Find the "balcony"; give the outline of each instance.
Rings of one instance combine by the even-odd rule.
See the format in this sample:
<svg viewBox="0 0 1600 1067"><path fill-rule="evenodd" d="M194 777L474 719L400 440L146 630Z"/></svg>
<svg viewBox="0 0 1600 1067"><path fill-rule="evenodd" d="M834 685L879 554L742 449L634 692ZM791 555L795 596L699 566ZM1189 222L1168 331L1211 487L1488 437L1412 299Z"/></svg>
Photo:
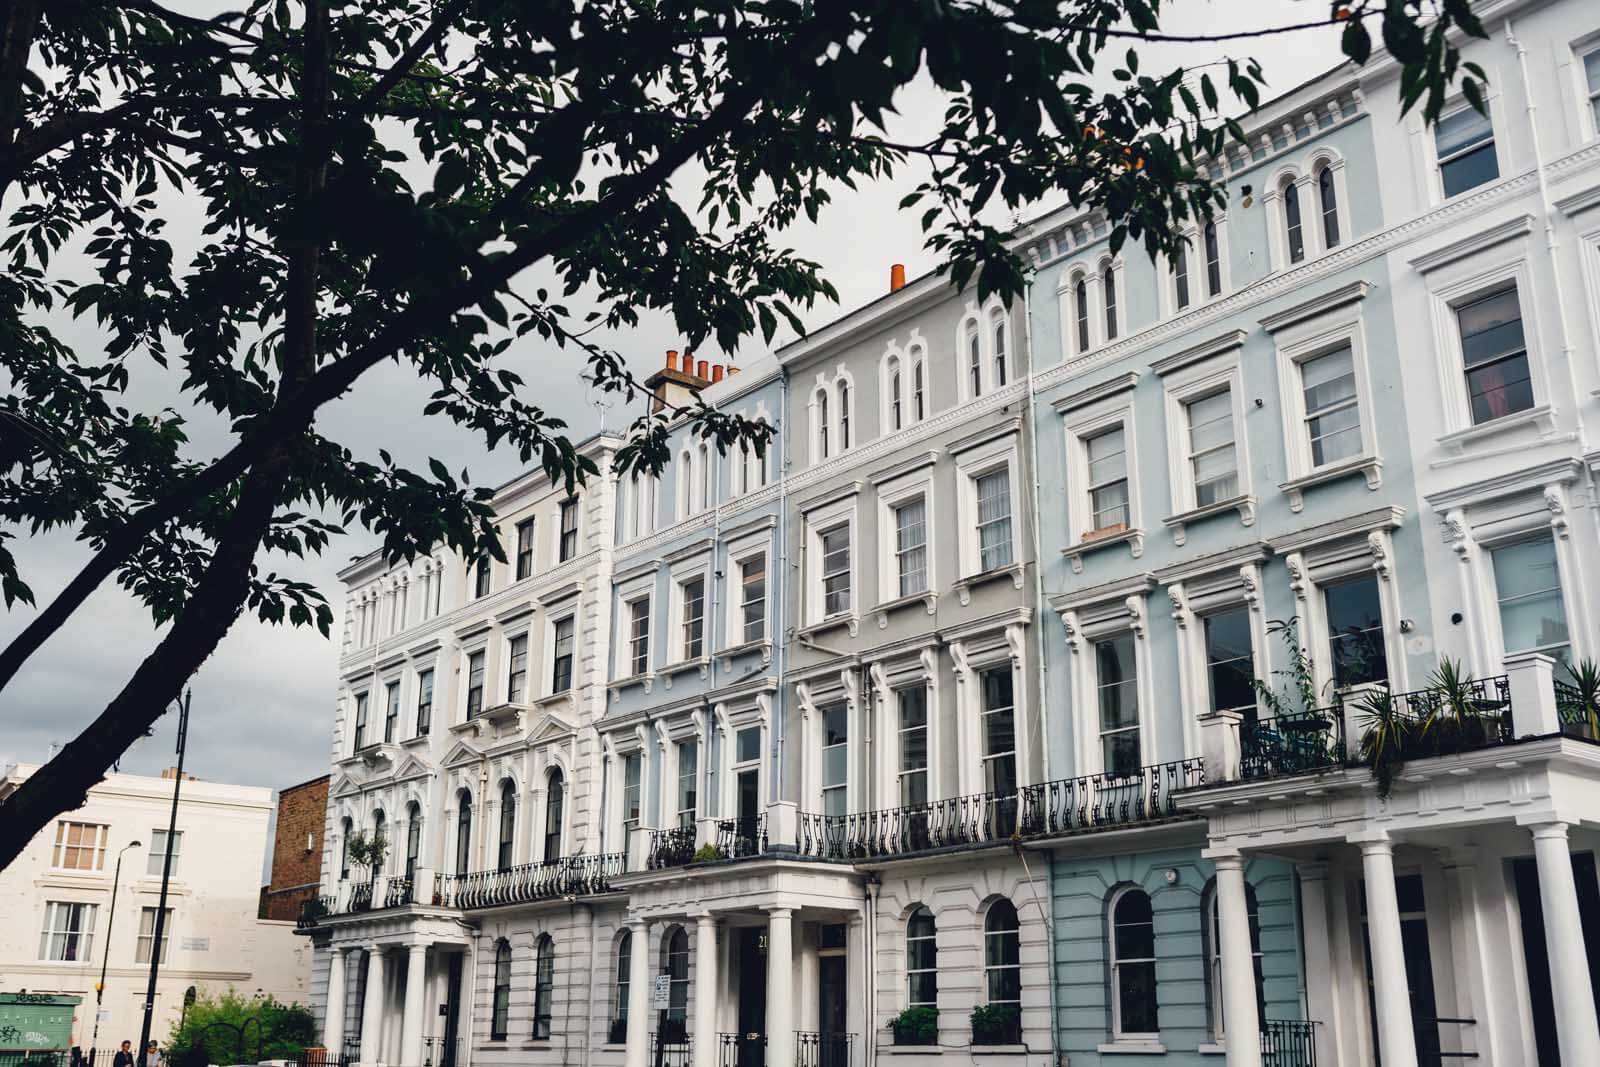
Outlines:
<svg viewBox="0 0 1600 1067"><path fill-rule="evenodd" d="M693 1050L692 1041L687 1034L681 1031L683 1023L679 1022L677 1032L661 1033L652 1033L649 1054L649 1067L691 1067L693 1060ZM665 1020L670 1024L673 1020Z"/></svg>
<svg viewBox="0 0 1600 1067"><path fill-rule="evenodd" d="M719 1033L719 1067L764 1067L766 1048L766 1035L758 1033L725 1033Z"/></svg>
<svg viewBox="0 0 1600 1067"><path fill-rule="evenodd" d="M696 849L696 828L691 825L650 831L650 846L646 863L647 869L656 870L686 865L693 860Z"/></svg>
<svg viewBox="0 0 1600 1067"><path fill-rule="evenodd" d="M1330 707L1240 722L1240 777L1245 780L1257 780L1281 776L1305 774L1342 766L1346 763L1345 708L1341 703Z"/></svg>
<svg viewBox="0 0 1600 1067"><path fill-rule="evenodd" d="M1022 835L1030 837L1068 835L1146 825L1189 817L1177 809L1174 793L1200 785L1204 782L1203 760L1189 759L1145 766L1130 774L1101 773L1025 787L1022 791L1023 805Z"/></svg>
<svg viewBox="0 0 1600 1067"><path fill-rule="evenodd" d="M854 1034L849 1033L797 1031L795 1035L795 1067L849 1067Z"/></svg>
<svg viewBox="0 0 1600 1067"><path fill-rule="evenodd" d="M1261 1025L1261 1067L1315 1067L1315 1024L1309 1021L1287 1020L1262 1020Z"/></svg>
<svg viewBox="0 0 1600 1067"><path fill-rule="evenodd" d="M413 896L414 888L412 878L394 878L388 880L385 891L383 907L388 908L402 907L413 903Z"/></svg>
<svg viewBox="0 0 1600 1067"><path fill-rule="evenodd" d="M769 850L769 839L767 825L767 817L764 813L760 815L721 820L717 823L717 847L723 859L734 860L766 855Z"/></svg>
<svg viewBox="0 0 1600 1067"><path fill-rule="evenodd" d="M349 902L346 911L351 914L361 913L371 910L373 902L374 888L374 882L368 881L351 884Z"/></svg>
<svg viewBox="0 0 1600 1067"><path fill-rule="evenodd" d="M610 892L612 878L625 872L625 853L579 855L502 869L439 877L433 897L433 905L469 910Z"/></svg>
<svg viewBox="0 0 1600 1067"><path fill-rule="evenodd" d="M304 901L296 925L297 932L307 932L316 928L320 920L333 913L336 903L336 897L324 895Z"/></svg>

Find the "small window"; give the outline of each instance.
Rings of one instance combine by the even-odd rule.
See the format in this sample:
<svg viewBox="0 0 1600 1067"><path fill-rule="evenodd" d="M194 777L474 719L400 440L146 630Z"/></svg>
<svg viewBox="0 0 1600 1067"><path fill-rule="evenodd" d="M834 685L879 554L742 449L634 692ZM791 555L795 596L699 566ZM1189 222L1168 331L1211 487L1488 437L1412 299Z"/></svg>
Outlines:
<svg viewBox="0 0 1600 1067"><path fill-rule="evenodd" d="M978 477L975 487L978 508L977 521L980 572L985 572L1010 565L1013 561L1012 524L1009 485L1009 471L1003 468Z"/></svg>
<svg viewBox="0 0 1600 1067"><path fill-rule="evenodd" d="M560 541L559 560L564 562L575 557L578 549L578 502L576 498L568 498L560 504Z"/></svg>
<svg viewBox="0 0 1600 1067"><path fill-rule="evenodd" d="M1155 941L1152 903L1147 893L1137 888L1127 888L1117 895L1112 904L1111 956L1113 1033L1116 1037L1132 1035L1146 1036L1158 1033Z"/></svg>
<svg viewBox="0 0 1600 1067"><path fill-rule="evenodd" d="M552 694L567 692L572 686L575 628L575 619L569 616L557 621L554 626L553 656L552 665Z"/></svg>
<svg viewBox="0 0 1600 1067"><path fill-rule="evenodd" d="M353 735L354 751L359 752L367 746L368 742L367 735L369 694L364 692L355 695L355 709Z"/></svg>
<svg viewBox="0 0 1600 1067"><path fill-rule="evenodd" d="M418 698L416 714L416 736L420 737L427 736L431 730L431 716L433 703L434 673L431 669L418 674Z"/></svg>
<svg viewBox="0 0 1600 1067"><path fill-rule="evenodd" d="M1189 460L1194 492L1194 507L1202 508L1238 497L1239 483L1231 391L1224 389L1185 404L1190 440Z"/></svg>
<svg viewBox="0 0 1600 1067"><path fill-rule="evenodd" d="M547 862L559 859L562 853L561 847L564 825L564 774L557 768L551 771L547 784L543 859Z"/></svg>
<svg viewBox="0 0 1600 1067"><path fill-rule="evenodd" d="M823 615L827 617L851 611L850 529L847 523L823 532L820 539L822 559L821 568L823 604Z"/></svg>
<svg viewBox="0 0 1600 1067"><path fill-rule="evenodd" d="M483 556L478 559L475 566L475 578L474 595L475 599L487 596L491 590L492 562L489 556Z"/></svg>
<svg viewBox="0 0 1600 1067"><path fill-rule="evenodd" d="M348 880L350 867L349 856L349 842L354 831L353 820L347 816L341 820L340 852L340 880Z"/></svg>
<svg viewBox="0 0 1600 1067"><path fill-rule="evenodd" d="M184 833L180 831L170 833L166 830L152 829L147 861L147 876L159 878L164 876L169 850L171 859L170 873L177 877Z"/></svg>
<svg viewBox="0 0 1600 1067"><path fill-rule="evenodd" d="M1129 494L1125 437L1124 427L1119 427L1092 437L1085 442L1087 458L1088 489L1091 517L1091 525L1085 536L1102 535L1126 530L1130 523Z"/></svg>
<svg viewBox="0 0 1600 1067"><path fill-rule="evenodd" d="M521 704L526 696L527 682L528 652L529 636L525 633L512 638L509 648L509 662L507 684L507 703Z"/></svg>
<svg viewBox="0 0 1600 1067"><path fill-rule="evenodd" d="M659 1036L665 1041L683 1042L685 1034L689 987L689 948L687 932L682 926L673 927L666 944L661 973L669 980L669 993L666 1020L669 1025Z"/></svg>
<svg viewBox="0 0 1600 1067"><path fill-rule="evenodd" d="M650 601L648 596L629 603L630 627L629 641L630 657L630 674L637 676L649 672Z"/></svg>
<svg viewBox="0 0 1600 1067"><path fill-rule="evenodd" d="M611 1029L610 1041L614 1044L622 1044L625 1040L629 1010L629 991L631 979L632 932L625 929L618 938L616 953L616 974L613 1018L615 1022Z"/></svg>
<svg viewBox="0 0 1600 1067"><path fill-rule="evenodd" d="M1207 296L1213 298L1221 294L1222 286L1220 247L1216 222L1206 222L1203 231L1203 239L1206 261Z"/></svg>
<svg viewBox="0 0 1600 1067"><path fill-rule="evenodd" d="M1570 638L1558 563L1553 538L1548 532L1540 537L1494 548L1491 553L1504 650L1508 653L1539 651L1565 664L1571 661Z"/></svg>
<svg viewBox="0 0 1600 1067"><path fill-rule="evenodd" d="M677 822L680 827L694 828L697 814L698 780L698 741L689 741L678 744Z"/></svg>
<svg viewBox="0 0 1600 1067"><path fill-rule="evenodd" d="M682 658L687 661L701 658L704 654L705 584L704 577L697 577L681 585L682 606Z"/></svg>
<svg viewBox="0 0 1600 1067"><path fill-rule="evenodd" d="M1323 229L1324 246L1328 249L1336 248L1341 243L1341 234L1338 215L1338 207L1333 166L1324 164L1317 172L1317 183Z"/></svg>
<svg viewBox="0 0 1600 1067"><path fill-rule="evenodd" d="M470 654L468 662L468 683L466 709L466 717L469 721L481 714L483 709L485 670L485 652L480 651Z"/></svg>
<svg viewBox="0 0 1600 1067"><path fill-rule="evenodd" d="M991 905L985 918L984 936L985 952L986 1003L992 1006L1006 1004L1015 1005L1020 1012L1021 991L1020 970L1020 930L1016 909L1008 900L1000 899Z"/></svg>
<svg viewBox="0 0 1600 1067"><path fill-rule="evenodd" d="M1328 585L1324 592L1324 598L1335 687L1339 688L1387 680L1386 650L1377 576L1369 574L1359 578Z"/></svg>
<svg viewBox="0 0 1600 1067"><path fill-rule="evenodd" d="M849 383L841 381L838 386L839 422L839 447L842 452L850 449L852 441L851 418L851 395Z"/></svg>
<svg viewBox="0 0 1600 1067"><path fill-rule="evenodd" d="M1360 456L1363 449L1361 423L1352 349L1346 345L1301 362L1301 371L1305 424L1312 468L1318 468Z"/></svg>
<svg viewBox="0 0 1600 1067"><path fill-rule="evenodd" d="M463 877L469 872L471 859L472 803L471 794L463 789L458 795L456 847L456 874Z"/></svg>
<svg viewBox="0 0 1600 1067"><path fill-rule="evenodd" d="M966 360L970 394L971 399L981 397L983 391L982 372L981 340L976 323L969 322L965 330L963 346Z"/></svg>
<svg viewBox="0 0 1600 1067"><path fill-rule="evenodd" d="M745 763L760 760L760 727L747 727L736 732L736 763Z"/></svg>
<svg viewBox="0 0 1600 1067"><path fill-rule="evenodd" d="M553 938L547 933L541 935L536 945L534 1004L534 1016L531 1038L538 1040L548 1039L551 1035L555 959L555 948Z"/></svg>
<svg viewBox="0 0 1600 1067"><path fill-rule="evenodd" d="M1090 347L1090 324L1088 295L1086 282L1080 275L1074 287L1074 298L1077 338L1077 348L1079 352L1086 352Z"/></svg>
<svg viewBox="0 0 1600 1067"><path fill-rule="evenodd" d="M630 839L639 825L642 809L642 753L634 752L623 757L623 826L625 839Z"/></svg>
<svg viewBox="0 0 1600 1067"><path fill-rule="evenodd" d="M407 829L404 874L406 881L414 881L415 873L420 861L422 818L420 806L413 801L407 808Z"/></svg>
<svg viewBox="0 0 1600 1067"><path fill-rule="evenodd" d="M104 866L108 829L107 825L82 822L58 821L56 838L52 854L52 865L58 869L71 870L102 870Z"/></svg>
<svg viewBox="0 0 1600 1067"><path fill-rule="evenodd" d="M708 446L703 443L698 446L696 453L696 467L698 475L696 482L696 507L697 511L703 510L710 506L713 494L711 486L711 466Z"/></svg>
<svg viewBox="0 0 1600 1067"><path fill-rule="evenodd" d="M766 602L766 555L762 553L746 559L740 563L741 583L741 604L743 640L747 643L765 640Z"/></svg>
<svg viewBox="0 0 1600 1067"><path fill-rule="evenodd" d="M815 408L817 423L818 459L827 459L830 454L830 417L828 396L826 390L819 390L815 399Z"/></svg>
<svg viewBox="0 0 1600 1067"><path fill-rule="evenodd" d="M1517 289L1513 286L1456 308L1472 423L1477 425L1531 408L1534 402L1524 334Z"/></svg>
<svg viewBox="0 0 1600 1067"><path fill-rule="evenodd" d="M1495 150L1493 127L1490 117L1468 106L1438 120L1434 127L1435 145L1444 197L1449 198L1498 178L1498 165Z"/></svg>
<svg viewBox="0 0 1600 1067"><path fill-rule="evenodd" d="M533 569L534 549L534 520L530 518L516 524L517 549L515 574L518 581L531 577Z"/></svg>
<svg viewBox="0 0 1600 1067"><path fill-rule="evenodd" d="M508 779L502 782L500 792L499 833L497 845L497 869L501 871L509 870L514 865L515 832L517 799L514 784Z"/></svg>
<svg viewBox="0 0 1600 1067"><path fill-rule="evenodd" d="M1213 711L1242 711L1248 719L1254 719L1256 703L1252 680L1255 676L1248 610L1242 607L1204 616L1203 624L1210 704Z"/></svg>
<svg viewBox="0 0 1600 1067"><path fill-rule="evenodd" d="M896 535L895 549L899 596L909 596L925 592L927 588L927 572L925 502L920 496L894 508Z"/></svg>
<svg viewBox="0 0 1600 1067"><path fill-rule="evenodd" d="M823 709L822 722L824 733L822 755L822 812L827 816L842 817L848 814L849 747L848 742L849 724L848 707L844 704L836 704Z"/></svg>
<svg viewBox="0 0 1600 1067"><path fill-rule="evenodd" d="M45 907L45 920L41 935L39 959L49 961L87 961L91 959L97 916L97 905L88 903L49 901Z"/></svg>
<svg viewBox="0 0 1600 1067"><path fill-rule="evenodd" d="M918 686L896 691L899 720L899 795L901 807L918 808L926 805L929 799L928 776L929 744L928 739L927 692L926 687Z"/></svg>
<svg viewBox="0 0 1600 1067"><path fill-rule="evenodd" d="M1302 262L1305 257L1305 240L1298 185L1292 181L1287 181L1283 187L1284 212L1288 247L1289 260L1291 264Z"/></svg>
<svg viewBox="0 0 1600 1067"><path fill-rule="evenodd" d="M1102 283L1104 298L1106 337L1108 341L1118 338L1118 299L1115 268L1111 265L1107 265L1102 272Z"/></svg>
<svg viewBox="0 0 1600 1067"><path fill-rule="evenodd" d="M511 948L508 941L503 938L496 941L494 979L490 1033L490 1040L505 1041L508 1035L510 986L511 982Z"/></svg>
<svg viewBox="0 0 1600 1067"><path fill-rule="evenodd" d="M156 938L156 924L158 909L154 907L142 907L141 911L139 931L137 937L135 963L146 964L150 963ZM172 909L167 907L162 915L159 956L159 963L164 966L167 962L172 930Z"/></svg>
<svg viewBox="0 0 1600 1067"><path fill-rule="evenodd" d="M938 973L937 968L937 933L934 915L927 907L919 905L912 913L907 923L906 940L907 999L909 1007L937 1008Z"/></svg>
<svg viewBox="0 0 1600 1067"><path fill-rule="evenodd" d="M903 423L903 416L902 385L899 358L891 357L888 362L887 369L888 387L891 417L890 422L891 428L896 431L901 430Z"/></svg>
<svg viewBox="0 0 1600 1067"><path fill-rule="evenodd" d="M980 672L982 702L981 720L982 740L982 759L985 789L991 796L1004 797L1016 793L1018 784L1015 739L1013 680L1010 665Z"/></svg>
<svg viewBox="0 0 1600 1067"><path fill-rule="evenodd" d="M1587 98L1594 132L1600 135L1600 47L1583 55L1583 61Z"/></svg>
<svg viewBox="0 0 1600 1067"><path fill-rule="evenodd" d="M994 383L997 388L1002 388L1009 382L1009 375L1007 341L1007 324L1004 312L997 309L991 315L991 329L994 357Z"/></svg>
<svg viewBox="0 0 1600 1067"><path fill-rule="evenodd" d="M1173 265L1176 301L1177 310L1183 310L1188 308L1191 299L1189 285L1189 251L1186 243L1180 243L1173 258Z"/></svg>
<svg viewBox="0 0 1600 1067"><path fill-rule="evenodd" d="M1102 769L1106 774L1118 776L1136 774L1141 767L1141 750L1134 635L1128 633L1094 643L1102 757Z"/></svg>
<svg viewBox="0 0 1600 1067"><path fill-rule="evenodd" d="M919 352L913 364L912 375L912 402L913 416L918 423L925 419L926 411L924 386L925 370L925 364Z"/></svg>

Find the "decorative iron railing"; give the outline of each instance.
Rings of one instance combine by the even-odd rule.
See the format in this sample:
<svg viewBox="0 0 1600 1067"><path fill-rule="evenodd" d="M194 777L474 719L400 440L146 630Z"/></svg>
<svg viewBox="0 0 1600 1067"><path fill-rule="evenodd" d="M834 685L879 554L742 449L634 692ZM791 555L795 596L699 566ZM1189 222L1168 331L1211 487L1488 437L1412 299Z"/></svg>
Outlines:
<svg viewBox="0 0 1600 1067"><path fill-rule="evenodd" d="M451 1042L440 1036L424 1036L423 1041L423 1060L422 1067L455 1067L462 1062L461 1053L461 1039Z"/></svg>
<svg viewBox="0 0 1600 1067"><path fill-rule="evenodd" d="M1437 687L1390 695L1394 718L1405 727L1399 751L1404 758L1422 758L1459 753L1510 744L1515 741L1511 708L1509 679L1504 675L1469 680L1454 693Z"/></svg>
<svg viewBox="0 0 1600 1067"><path fill-rule="evenodd" d="M365 912L371 909L373 901L374 884L370 881L352 884L348 912L353 913Z"/></svg>
<svg viewBox="0 0 1600 1067"><path fill-rule="evenodd" d="M302 931L314 929L321 919L331 914L336 904L336 898L332 896L318 896L303 901L300 913L296 922L296 929Z"/></svg>
<svg viewBox="0 0 1600 1067"><path fill-rule="evenodd" d="M1189 817L1178 810L1174 797L1175 792L1204 784L1203 762L1196 758L1146 766L1127 774L1099 773L1025 787L1022 791L1023 807L1020 832L1029 837L1073 834L1126 827Z"/></svg>
<svg viewBox="0 0 1600 1067"><path fill-rule="evenodd" d="M1289 1020L1263 1020L1261 1024L1261 1039L1262 1067L1315 1067L1315 1024L1309 1021Z"/></svg>
<svg viewBox="0 0 1600 1067"><path fill-rule="evenodd" d="M1555 702L1562 733L1593 741L1600 741L1600 707L1595 707L1584 697L1582 689L1556 680L1554 684Z"/></svg>
<svg viewBox="0 0 1600 1067"><path fill-rule="evenodd" d="M759 816L719 820L717 846L723 859L741 859L767 854L769 846L766 815L762 812Z"/></svg>
<svg viewBox="0 0 1600 1067"><path fill-rule="evenodd" d="M625 871L625 853L584 854L498 870L474 872L464 875L442 876L437 880L433 903L437 906L470 910L570 896L592 895L611 891L611 879Z"/></svg>
<svg viewBox="0 0 1600 1067"><path fill-rule="evenodd" d="M649 1067L692 1067L692 1039L687 1035L651 1033Z"/></svg>
<svg viewBox="0 0 1600 1067"><path fill-rule="evenodd" d="M911 806L835 816L802 813L798 821L797 851L803 856L825 860L852 861L970 846L1008 839L1018 826L1019 799L1017 795L976 794Z"/></svg>
<svg viewBox="0 0 1600 1067"><path fill-rule="evenodd" d="M795 1035L795 1067L849 1067L851 1050L854 1035L849 1033L797 1031Z"/></svg>
<svg viewBox="0 0 1600 1067"><path fill-rule="evenodd" d="M765 1067L766 1035L761 1033L725 1033L719 1033L719 1067Z"/></svg>
<svg viewBox="0 0 1600 1067"><path fill-rule="evenodd" d="M1344 707L1341 703L1330 707L1243 721L1240 725L1240 779L1247 780L1306 774L1342 766L1347 760Z"/></svg>
<svg viewBox="0 0 1600 1067"><path fill-rule="evenodd" d="M651 870L682 866L692 861L695 851L696 829L691 825L651 830L650 848L647 859L647 868Z"/></svg>
<svg viewBox="0 0 1600 1067"><path fill-rule="evenodd" d="M411 879L403 878L396 878L390 880L387 884L383 907L389 908L399 907L411 904L413 900L413 883Z"/></svg>

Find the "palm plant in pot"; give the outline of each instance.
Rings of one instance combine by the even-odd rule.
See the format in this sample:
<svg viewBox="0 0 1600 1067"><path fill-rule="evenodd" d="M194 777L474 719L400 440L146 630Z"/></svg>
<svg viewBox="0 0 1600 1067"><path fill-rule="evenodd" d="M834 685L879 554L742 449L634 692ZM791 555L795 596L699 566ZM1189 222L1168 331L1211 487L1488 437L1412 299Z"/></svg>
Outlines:
<svg viewBox="0 0 1600 1067"><path fill-rule="evenodd" d="M1487 739L1487 729L1478 702L1478 688L1474 680L1459 662L1442 656L1428 682L1428 688L1434 697L1428 718L1422 725L1422 734L1432 736L1434 750L1440 753L1450 753L1484 747Z"/></svg>
<svg viewBox="0 0 1600 1067"><path fill-rule="evenodd" d="M1411 732L1411 723L1400 714L1392 694L1387 689L1373 689L1366 692L1357 708L1357 722L1361 730L1359 745L1361 758L1372 771L1381 797L1388 798L1395 777L1403 766Z"/></svg>
<svg viewBox="0 0 1600 1067"><path fill-rule="evenodd" d="M1600 740L1600 665L1590 658L1583 658L1576 667L1569 663L1564 668L1573 681L1564 695L1558 686L1558 707L1565 732L1595 740Z"/></svg>

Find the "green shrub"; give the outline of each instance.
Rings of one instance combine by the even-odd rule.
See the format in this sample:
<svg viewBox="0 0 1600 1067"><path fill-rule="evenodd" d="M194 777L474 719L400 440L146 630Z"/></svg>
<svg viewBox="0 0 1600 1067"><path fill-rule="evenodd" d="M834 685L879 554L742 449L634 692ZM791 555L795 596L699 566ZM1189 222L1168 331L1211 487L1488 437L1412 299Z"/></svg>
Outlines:
<svg viewBox="0 0 1600 1067"><path fill-rule="evenodd" d="M314 1018L309 1008L296 1004L281 1004L271 997L247 997L229 989L217 997L201 995L186 1011L182 1026L167 1039L165 1051L169 1062L185 1066L200 1052L204 1052L204 1061L213 1064L251 1063L267 1059L290 1059L299 1057L306 1047L317 1044Z"/></svg>
<svg viewBox="0 0 1600 1067"><path fill-rule="evenodd" d="M899 1045L933 1045L937 1043L938 1008L926 1006L917 1006L905 1009L893 1022L893 1027L895 1043Z"/></svg>
<svg viewBox="0 0 1600 1067"><path fill-rule="evenodd" d="M978 1045L1012 1044L1020 1041L1020 1008L1014 1004L998 1004L976 1006L971 1013L972 1042Z"/></svg>
<svg viewBox="0 0 1600 1067"><path fill-rule="evenodd" d="M725 857L721 847L709 843L701 846L693 855L692 861L697 863L722 861Z"/></svg>

